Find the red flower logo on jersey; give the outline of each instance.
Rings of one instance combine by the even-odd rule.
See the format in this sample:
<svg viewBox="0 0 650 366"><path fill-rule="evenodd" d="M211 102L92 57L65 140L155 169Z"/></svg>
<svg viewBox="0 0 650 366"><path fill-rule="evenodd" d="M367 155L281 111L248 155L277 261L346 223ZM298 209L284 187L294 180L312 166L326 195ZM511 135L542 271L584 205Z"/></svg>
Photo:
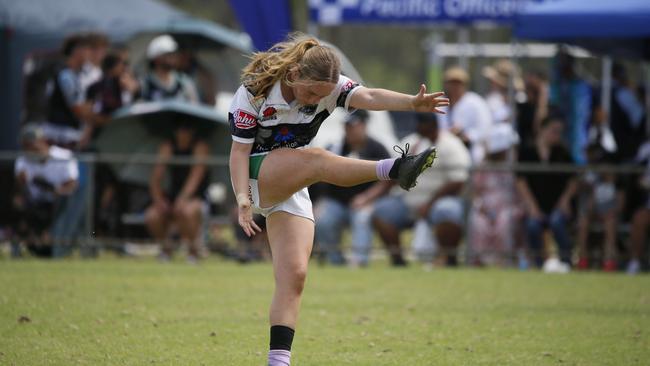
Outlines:
<svg viewBox="0 0 650 366"><path fill-rule="evenodd" d="M235 112L234 119L235 126L240 129L250 129L256 127L257 123L257 118L253 115L245 111L240 109Z"/></svg>
<svg viewBox="0 0 650 366"><path fill-rule="evenodd" d="M268 107L263 111L262 115L263 114L262 120L265 121L278 118L277 117L276 114L278 113L277 112L276 108L272 107Z"/></svg>

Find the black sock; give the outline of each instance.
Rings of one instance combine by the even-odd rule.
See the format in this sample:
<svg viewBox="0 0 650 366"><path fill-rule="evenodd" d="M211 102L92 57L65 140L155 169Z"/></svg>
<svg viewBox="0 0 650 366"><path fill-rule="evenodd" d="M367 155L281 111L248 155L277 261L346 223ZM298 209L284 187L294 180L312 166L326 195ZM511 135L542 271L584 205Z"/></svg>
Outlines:
<svg viewBox="0 0 650 366"><path fill-rule="evenodd" d="M398 178L399 166L401 162L402 159L401 158L397 158L393 164L393 165L390 171L389 172L389 178L394 180Z"/></svg>
<svg viewBox="0 0 650 366"><path fill-rule="evenodd" d="M294 335L294 330L288 327L280 325L276 325L270 327L270 350L275 350L275 349L291 351L291 348Z"/></svg>

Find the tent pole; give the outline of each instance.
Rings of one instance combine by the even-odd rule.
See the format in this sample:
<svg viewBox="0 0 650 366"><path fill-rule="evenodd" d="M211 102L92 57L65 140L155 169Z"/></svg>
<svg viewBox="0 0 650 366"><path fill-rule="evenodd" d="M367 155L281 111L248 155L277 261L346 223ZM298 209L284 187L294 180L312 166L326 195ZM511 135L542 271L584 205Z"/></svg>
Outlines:
<svg viewBox="0 0 650 366"><path fill-rule="evenodd" d="M468 67L468 58L467 51L469 46L469 42L470 36L469 29L465 26L461 26L457 34L458 38L457 39L458 45L461 50L458 57L458 65L469 72Z"/></svg>
<svg viewBox="0 0 650 366"><path fill-rule="evenodd" d="M611 96L612 82L612 64L613 64L611 56L604 56L602 62L602 70L601 101L601 105L605 114L605 121L606 127L610 125Z"/></svg>

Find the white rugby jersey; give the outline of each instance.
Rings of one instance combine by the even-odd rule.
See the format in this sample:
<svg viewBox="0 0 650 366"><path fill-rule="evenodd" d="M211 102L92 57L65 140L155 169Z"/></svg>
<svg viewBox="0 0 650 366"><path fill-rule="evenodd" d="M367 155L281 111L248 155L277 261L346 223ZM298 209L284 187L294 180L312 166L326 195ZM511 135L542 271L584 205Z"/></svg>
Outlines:
<svg viewBox="0 0 650 366"><path fill-rule="evenodd" d="M316 105L300 105L295 100L288 105L281 94L281 81L276 82L266 98L253 102L254 95L244 86L240 86L234 96L228 115L233 140L242 143L254 143L251 155L262 155L278 148L299 148L308 145L315 136L324 120L339 106L349 111L349 102L352 95L360 86L358 83L340 74L338 83L330 95L324 98Z"/></svg>

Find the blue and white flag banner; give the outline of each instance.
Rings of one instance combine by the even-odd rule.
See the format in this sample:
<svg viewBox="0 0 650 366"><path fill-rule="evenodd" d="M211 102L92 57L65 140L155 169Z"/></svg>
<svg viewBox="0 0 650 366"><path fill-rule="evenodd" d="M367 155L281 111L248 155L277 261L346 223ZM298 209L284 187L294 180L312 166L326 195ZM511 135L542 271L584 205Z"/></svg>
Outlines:
<svg viewBox="0 0 650 366"><path fill-rule="evenodd" d="M309 9L311 21L320 25L329 26L347 23L394 23L398 24L455 23L468 23L482 21L488 21L498 23L510 23L518 10L526 3L534 0L309 0Z"/></svg>

